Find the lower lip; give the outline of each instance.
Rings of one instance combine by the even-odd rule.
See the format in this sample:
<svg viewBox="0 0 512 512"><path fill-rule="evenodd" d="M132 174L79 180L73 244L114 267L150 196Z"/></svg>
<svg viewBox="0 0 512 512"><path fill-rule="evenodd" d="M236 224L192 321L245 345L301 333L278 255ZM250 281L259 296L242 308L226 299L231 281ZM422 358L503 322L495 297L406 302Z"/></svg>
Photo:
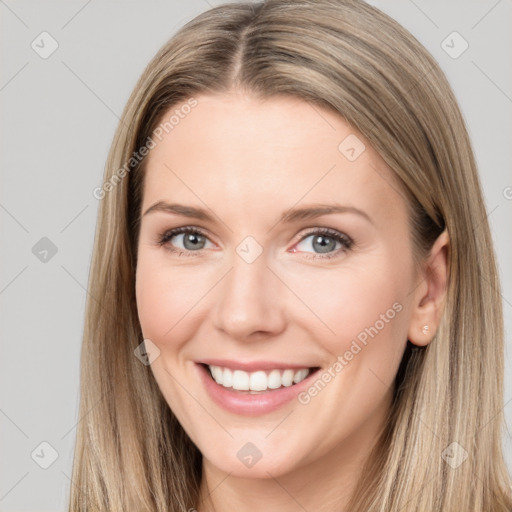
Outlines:
<svg viewBox="0 0 512 512"><path fill-rule="evenodd" d="M220 406L230 412L241 415L250 416L257 416L269 413L278 409L294 399L302 391L309 386L311 378L316 374L318 370L313 372L305 379L299 383L288 387L283 387L273 390L252 394L248 391L236 391L231 388L227 388L216 383L211 376L209 370L201 364L196 364L202 381L208 393L213 401Z"/></svg>

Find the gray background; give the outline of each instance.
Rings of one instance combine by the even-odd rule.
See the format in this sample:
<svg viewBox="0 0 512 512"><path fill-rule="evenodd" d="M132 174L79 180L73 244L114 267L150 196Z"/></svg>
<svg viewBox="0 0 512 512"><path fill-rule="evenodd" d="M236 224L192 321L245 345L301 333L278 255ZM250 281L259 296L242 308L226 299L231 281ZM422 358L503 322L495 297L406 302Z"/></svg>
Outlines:
<svg viewBox="0 0 512 512"><path fill-rule="evenodd" d="M182 24L220 1L124 1L90 0L86 2L0 0L1 73L0 77L1 125L1 165L0 220L1 224L0 309L1 320L0 399L1 456L0 461L0 511L64 511L69 491L73 446L78 418L79 357L88 274L98 202L91 193L101 182L105 160L120 115L134 84L150 59ZM505 410L508 426L512 425L512 365L511 361L512 305L512 246L510 234L512 202L511 143L512 139L511 0L440 2L422 0L370 1L406 26L427 48L440 63L455 90L470 131L482 179L487 208L501 270L507 337ZM512 468L512 441L509 433L504 440L508 465ZM59 46L47 59L40 56L51 49L51 38L39 35L46 30ZM451 32L457 31L470 47L455 59L465 42ZM52 463L53 449L59 456L46 470L40 467Z"/></svg>

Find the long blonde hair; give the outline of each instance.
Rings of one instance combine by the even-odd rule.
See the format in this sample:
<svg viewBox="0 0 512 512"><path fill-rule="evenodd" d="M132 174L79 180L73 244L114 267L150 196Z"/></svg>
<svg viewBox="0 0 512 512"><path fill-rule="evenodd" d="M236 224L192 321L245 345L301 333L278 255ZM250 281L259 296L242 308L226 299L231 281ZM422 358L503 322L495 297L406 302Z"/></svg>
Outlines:
<svg viewBox="0 0 512 512"><path fill-rule="evenodd" d="M367 512L402 511L511 511L510 482L502 454L501 441L503 394L503 327L500 288L490 232L470 140L453 93L437 63L411 34L378 9L358 0L270 0L262 3L228 4L211 9L188 23L157 53L140 78L124 110L106 163L105 184L97 194L101 200L92 262L81 359L81 392L69 511L186 511L197 505L201 473L201 455L174 416L156 384L149 367L133 355L143 339L138 319L134 285L137 256L137 242L145 160L140 154L168 109L199 94L227 92L235 87L259 97L290 95L336 112L366 137L400 180L411 212L411 232L418 257L424 256L444 228L450 236L450 275L443 319L434 340L424 350L408 346L396 379L395 397L387 428L355 494L350 510ZM458 468L446 463L446 448L468 454Z"/></svg>

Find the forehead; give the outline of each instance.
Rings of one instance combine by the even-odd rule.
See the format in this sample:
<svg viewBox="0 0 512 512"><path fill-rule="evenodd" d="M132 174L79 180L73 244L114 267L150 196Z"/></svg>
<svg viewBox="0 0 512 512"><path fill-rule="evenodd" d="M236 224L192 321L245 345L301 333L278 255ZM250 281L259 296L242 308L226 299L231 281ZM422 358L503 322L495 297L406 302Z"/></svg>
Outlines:
<svg viewBox="0 0 512 512"><path fill-rule="evenodd" d="M155 141L156 145L150 152L147 160L143 204L143 210L158 200L177 201L214 209L216 213L232 216L263 219L301 202L307 203L334 202L363 209L376 218L384 214L399 217L405 217L406 204L391 170L360 133L353 129L340 115L299 99L290 97L276 97L263 100L239 93L228 93L220 95L196 96L197 103L193 108L180 110L180 105L172 107L163 119L164 123L174 113L173 123Z"/></svg>

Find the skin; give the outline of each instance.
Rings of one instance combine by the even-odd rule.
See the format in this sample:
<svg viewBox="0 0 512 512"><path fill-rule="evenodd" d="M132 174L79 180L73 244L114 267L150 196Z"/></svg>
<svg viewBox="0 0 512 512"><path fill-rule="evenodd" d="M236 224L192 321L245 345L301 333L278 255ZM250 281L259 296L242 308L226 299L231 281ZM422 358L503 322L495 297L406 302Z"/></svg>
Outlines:
<svg viewBox="0 0 512 512"><path fill-rule="evenodd" d="M281 97L263 101L238 91L219 95L197 96L198 105L151 150L147 162L138 253L136 292L140 323L145 339L150 339L161 352L150 367L166 401L204 457L200 504L194 504L199 511L253 511L344 510L362 467L385 422L390 405L392 384L408 339L419 346L430 342L440 321L447 279L447 235L441 235L421 267L414 263L407 205L392 172L367 141L339 116L298 99ZM306 406L294 400L274 412L250 418L226 411L212 401L200 381L194 361L209 357L246 361L276 360L328 369L366 327L372 326L397 302L402 308ZM339 204L360 209L371 219L352 212L334 213L288 223L278 221L285 210L318 203ZM214 217L213 223L157 210L143 214L158 201L206 208ZM200 227L207 236L200 250L184 246L184 235L177 235L160 246L158 236L170 229L184 226ZM321 252L310 231L331 228L355 240L348 251L339 243L326 254ZM355 161L349 161L337 147L349 134L355 134L367 147ZM253 263L247 263L235 250L247 236L252 236L264 251ZM263 456L249 469L236 456L245 442L253 442ZM171 248L188 252L189 256L172 253ZM427 335L422 332L423 325L430 325Z"/></svg>

